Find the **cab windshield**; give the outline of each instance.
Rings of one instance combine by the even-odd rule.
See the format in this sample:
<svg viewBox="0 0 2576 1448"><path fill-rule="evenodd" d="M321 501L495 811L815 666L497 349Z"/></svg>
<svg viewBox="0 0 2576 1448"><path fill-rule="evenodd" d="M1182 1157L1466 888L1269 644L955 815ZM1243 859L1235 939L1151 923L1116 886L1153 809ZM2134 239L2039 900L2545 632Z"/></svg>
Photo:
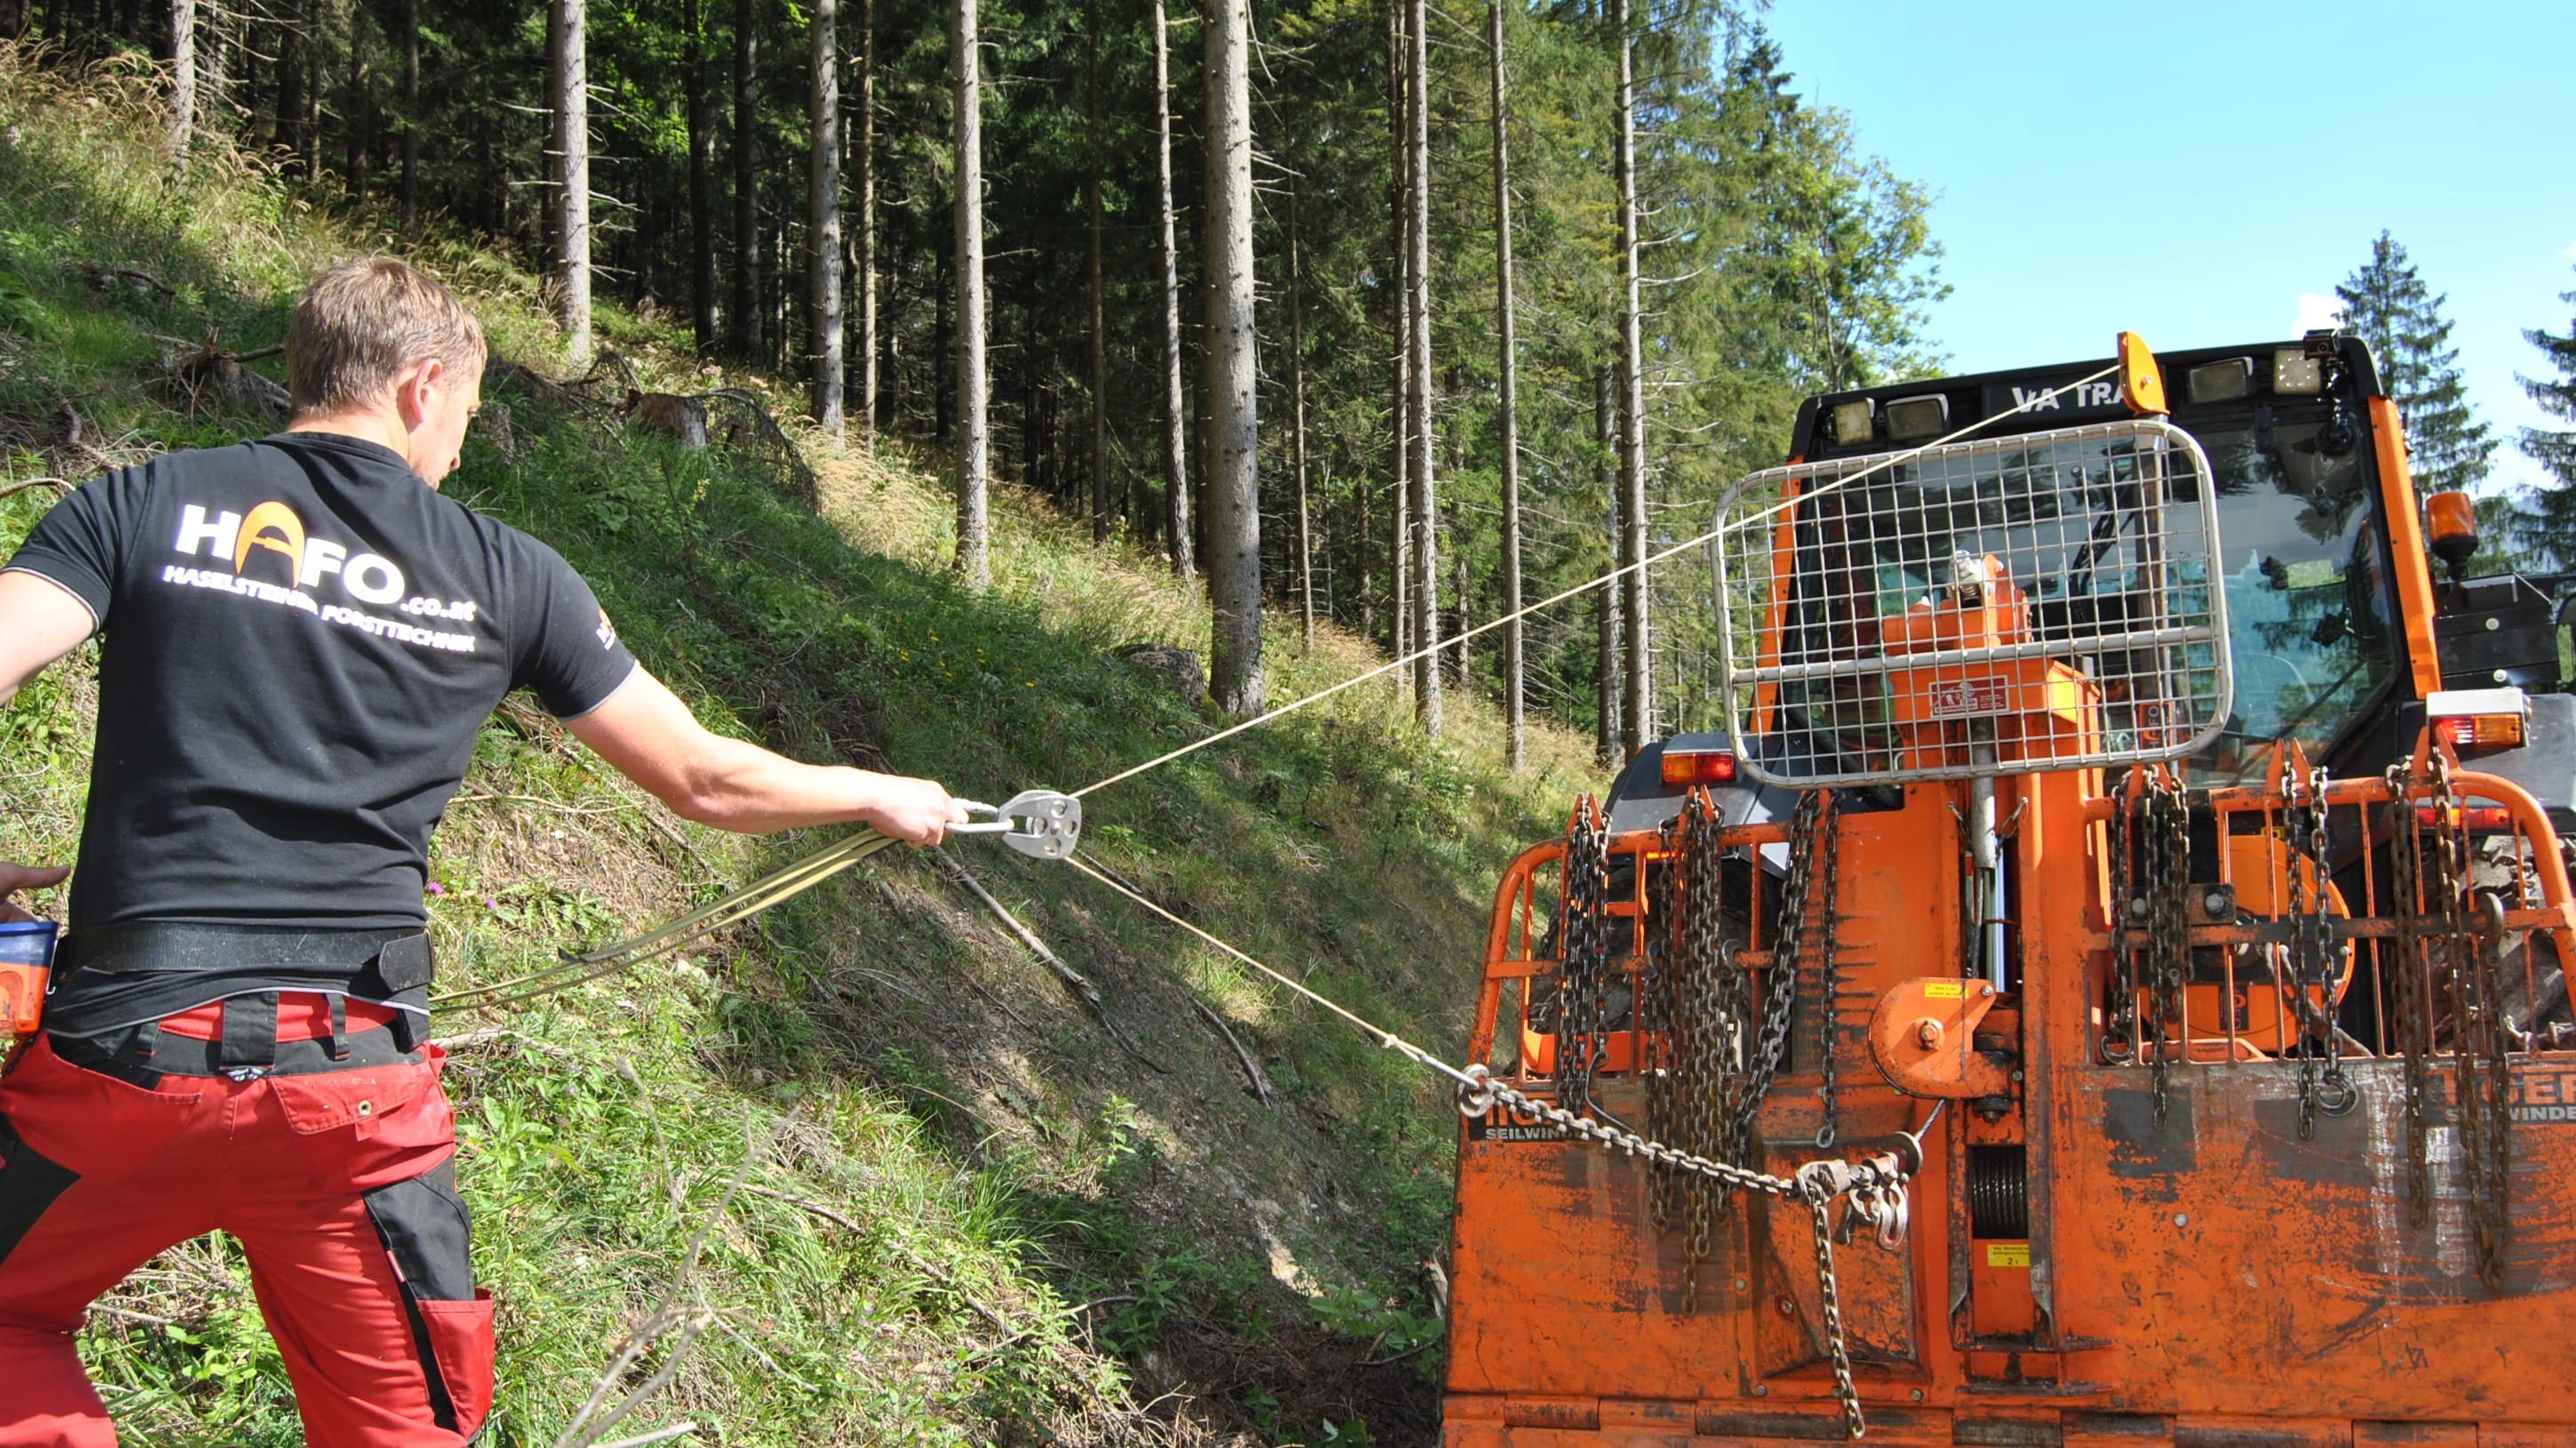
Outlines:
<svg viewBox="0 0 2576 1448"><path fill-rule="evenodd" d="M2291 736L2316 756L2395 671L2395 633L2379 525L2363 449L2347 429L2340 449L2319 445L2327 421L2283 421L2268 407L2231 426L2185 426L2202 443L2215 475L2234 681L2233 704L2219 738L2189 763L2196 783L2250 781L2273 742Z"/></svg>

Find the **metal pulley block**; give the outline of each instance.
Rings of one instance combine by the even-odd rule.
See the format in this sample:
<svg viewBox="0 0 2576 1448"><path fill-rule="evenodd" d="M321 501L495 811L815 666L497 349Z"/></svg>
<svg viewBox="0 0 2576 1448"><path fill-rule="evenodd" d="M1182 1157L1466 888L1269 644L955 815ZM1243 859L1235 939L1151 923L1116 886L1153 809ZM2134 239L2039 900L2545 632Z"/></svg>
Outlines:
<svg viewBox="0 0 2576 1448"><path fill-rule="evenodd" d="M949 826L948 835L998 835L1007 847L1034 858L1060 860L1069 856L1079 844L1083 810L1078 798L1050 790L1026 790L999 806L968 800L959 801L970 813L996 816L992 819Z"/></svg>
<svg viewBox="0 0 2576 1448"><path fill-rule="evenodd" d="M1829 1202L1837 1198L1847 1199L1835 1240L1848 1244L1866 1226L1882 1250L1896 1251L1904 1245L1910 1214L1906 1180L1899 1157L1891 1152L1856 1162L1828 1158L1809 1162L1799 1169L1795 1178L1800 1194L1811 1202Z"/></svg>

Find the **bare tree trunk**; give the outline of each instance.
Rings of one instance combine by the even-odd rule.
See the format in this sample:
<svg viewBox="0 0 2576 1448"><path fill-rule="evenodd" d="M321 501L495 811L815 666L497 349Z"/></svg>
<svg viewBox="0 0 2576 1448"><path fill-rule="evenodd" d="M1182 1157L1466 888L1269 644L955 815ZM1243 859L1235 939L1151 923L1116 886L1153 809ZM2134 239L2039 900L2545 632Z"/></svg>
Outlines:
<svg viewBox="0 0 2576 1448"><path fill-rule="evenodd" d="M1290 314L1290 353L1288 361L1292 419L1290 450L1297 509L1296 540L1302 652L1310 655L1314 649L1315 621L1313 574L1313 549L1309 506L1302 287L1300 192L1293 181L1289 192L1288 279Z"/></svg>
<svg viewBox="0 0 2576 1448"><path fill-rule="evenodd" d="M327 37L323 32L328 18L326 9L312 0L306 0L305 21L314 29L303 48L304 64L301 88L302 108L298 118L298 142L302 172L306 178L318 181L321 177L323 91L323 67L328 48Z"/></svg>
<svg viewBox="0 0 2576 1448"><path fill-rule="evenodd" d="M696 349L701 357L711 354L716 344L717 282L715 260L716 195L712 153L713 133L703 0L689 0L683 17L687 33L684 60L689 158L690 271L693 336Z"/></svg>
<svg viewBox="0 0 2576 1448"><path fill-rule="evenodd" d="M955 258L953 249L936 257L933 269L933 336L930 360L934 440L945 446L953 443L956 394L954 374L958 350L954 323L955 283Z"/></svg>
<svg viewBox="0 0 2576 1448"><path fill-rule="evenodd" d="M1410 259L1405 301L1409 322L1409 427L1407 443L1413 496L1413 551L1417 566L1413 608L1415 648L1423 654L1414 665L1416 715L1426 732L1437 738L1444 722L1438 656L1430 650L1440 637L1439 589L1429 285L1430 249L1430 196L1428 174L1427 0L1407 0L1407 155L1406 248Z"/></svg>
<svg viewBox="0 0 2576 1448"><path fill-rule="evenodd" d="M1646 744L1653 727L1650 658L1649 595L1643 562L1647 536L1642 345L1642 300L1636 170L1634 50L1629 0L1612 0L1619 62L1615 164L1618 193L1623 294L1620 362L1620 488L1623 503L1619 555L1620 566L1631 569L1621 581L1624 661L1621 718L1622 754L1632 756Z"/></svg>
<svg viewBox="0 0 2576 1448"><path fill-rule="evenodd" d="M736 0L734 46L734 127L735 294L731 324L735 345L745 360L756 361L763 351L763 313L759 263L761 242L759 191L758 127L759 34L760 0Z"/></svg>
<svg viewBox="0 0 2576 1448"><path fill-rule="evenodd" d="M823 431L838 440L844 429L844 319L842 291L841 137L837 0L810 0L811 84L810 222L807 239L810 303L810 336L816 422Z"/></svg>
<svg viewBox="0 0 2576 1448"><path fill-rule="evenodd" d="M878 300L877 178L875 132L876 45L875 0L862 0L862 36L859 87L859 135L856 149L860 214L858 278L862 360L860 400L860 427L862 443L873 452L878 428L881 347Z"/></svg>
<svg viewBox="0 0 2576 1448"><path fill-rule="evenodd" d="M420 20L421 0L404 0L402 15L402 114L400 203L403 229L407 237L417 233L419 198L418 182L420 115Z"/></svg>
<svg viewBox="0 0 2576 1448"><path fill-rule="evenodd" d="M1620 763L1621 713L1620 661L1621 657L1621 585L1615 581L1599 590L1596 683L1598 699L1597 760L1604 768ZM1612 373L1606 369L1595 376L1595 439L1605 460L1598 477L1606 504L1605 523L1615 557L1623 535L1620 525L1619 475L1613 450L1618 435Z"/></svg>
<svg viewBox="0 0 2576 1448"><path fill-rule="evenodd" d="M1108 452L1108 377L1104 259L1104 213L1101 184L1104 161L1100 96L1099 41L1100 21L1097 0L1088 0L1086 7L1086 87L1088 167L1086 197L1089 226L1089 279L1090 335L1089 340L1090 486L1094 542L1106 542L1110 536L1112 515Z"/></svg>
<svg viewBox="0 0 2576 1448"><path fill-rule="evenodd" d="M304 122L304 34L309 22L310 0L289 0L286 12L277 22L276 88L271 137L272 145L287 150L286 174L309 180L309 172L302 169Z"/></svg>
<svg viewBox="0 0 2576 1448"><path fill-rule="evenodd" d="M1416 646L1412 600L1413 557L1412 546L1413 495L1409 442L1409 401L1398 408L1399 430L1397 438L1398 465L1391 516L1391 652L1399 659L1411 654ZM1398 696L1411 693L1414 673L1410 667L1395 672ZM1405 348L1405 398L1410 398L1410 340Z"/></svg>
<svg viewBox="0 0 2576 1448"><path fill-rule="evenodd" d="M1472 639L1465 636L1471 627L1472 573L1468 547L1461 541L1465 532L1464 499L1454 490L1449 498L1449 529L1453 546L1447 552L1451 570L1452 609L1444 636L1456 639L1455 648L1450 651L1451 681L1462 690L1469 689L1472 678ZM1453 444L1451 474L1454 478L1464 473L1463 445Z"/></svg>
<svg viewBox="0 0 2576 1448"><path fill-rule="evenodd" d="M586 63L586 0L550 0L553 40L549 69L549 97L554 119L561 178L556 196L558 316L566 337L568 359L575 368L587 365L591 354L591 244L589 218L590 193Z"/></svg>
<svg viewBox="0 0 2576 1448"><path fill-rule="evenodd" d="M375 127L372 76L369 64L368 9L364 4L353 4L349 11L350 23L348 52L347 97L342 120L346 139L344 177L349 195L361 203L368 198L372 177L371 161Z"/></svg>
<svg viewBox="0 0 2576 1448"><path fill-rule="evenodd" d="M1517 772L1526 764L1525 669L1522 593L1517 394L1518 390L1513 243L1508 141L1505 18L1502 0L1490 5L1490 34L1496 231L1499 449L1503 512L1504 634L1508 766Z"/></svg>
<svg viewBox="0 0 2576 1448"><path fill-rule="evenodd" d="M562 247L559 198L563 188L564 175L559 112L554 108L551 91L553 66L560 47L558 14L550 2L545 7L545 52L548 74L545 101L545 134L543 150L544 180L538 191L538 222L540 229L540 275L545 286L555 286Z"/></svg>
<svg viewBox="0 0 2576 1448"><path fill-rule="evenodd" d="M1391 651L1399 660L1412 652L1414 643L1411 601L1413 482L1410 444L1413 432L1412 260L1408 227L1411 163L1408 122L1410 52L1407 43L1406 11L1400 6L1389 11L1390 151L1394 158L1390 218L1398 286L1393 304L1397 320L1397 364L1395 374L1394 493L1391 521ZM1411 670L1399 669L1395 675L1399 698L1411 689Z"/></svg>
<svg viewBox="0 0 2576 1448"><path fill-rule="evenodd" d="M1255 268L1249 0L1210 0L1205 11L1205 179L1206 295L1203 400L1209 412L1205 451L1208 474L1208 588L1213 613L1211 695L1226 712L1244 718L1263 709L1263 637L1258 460L1258 347Z"/></svg>
<svg viewBox="0 0 2576 1448"><path fill-rule="evenodd" d="M237 63L233 52L238 48L243 20L220 3L199 5L196 29L196 87L195 110L198 130L215 129L231 138L231 68Z"/></svg>
<svg viewBox="0 0 2576 1448"><path fill-rule="evenodd" d="M1172 126L1169 95L1168 24L1164 0L1153 0L1158 217L1160 233L1161 295L1164 325L1165 422L1164 457L1167 491L1168 548L1175 576L1187 583L1196 573L1186 442L1190 417L1183 387L1182 336L1172 172Z"/></svg>
<svg viewBox="0 0 2576 1448"><path fill-rule="evenodd" d="M169 23L171 62L169 90L169 113L166 123L166 145L174 160L185 161L193 133L197 104L197 0L171 0Z"/></svg>
<svg viewBox="0 0 2576 1448"><path fill-rule="evenodd" d="M958 530L956 568L970 591L982 593L990 586L988 499L989 436L986 361L986 313L980 125L980 52L977 0L952 0L952 58L955 122L955 241L957 294Z"/></svg>

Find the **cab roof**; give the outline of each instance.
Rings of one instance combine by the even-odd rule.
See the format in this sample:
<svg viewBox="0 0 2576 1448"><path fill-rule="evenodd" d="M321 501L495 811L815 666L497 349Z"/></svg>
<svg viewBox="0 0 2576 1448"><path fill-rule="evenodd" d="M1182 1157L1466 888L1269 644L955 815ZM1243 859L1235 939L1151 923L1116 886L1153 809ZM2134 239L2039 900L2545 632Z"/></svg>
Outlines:
<svg viewBox="0 0 2576 1448"><path fill-rule="evenodd" d="M1792 455L1806 459L1877 452L1929 440L1930 435L1892 438L1885 419L1886 404L1938 396L1946 401L1945 433L2010 410L2023 398L2071 383L2115 365L2107 355L2099 359L1900 382L1816 395L1802 403L1793 432ZM2381 384L2373 356L2364 340L2351 335L2318 333L2311 337L2157 352L2177 416L2199 410L2189 401L2186 379L2192 368L2239 357L2256 361L2253 403L2268 396L2270 358L2280 350L2300 351L2312 341L2332 347L2342 360L2347 402L2381 394ZM2051 405L2009 417L1987 430L1989 434L2037 431L2129 415L2111 378L2081 392L2061 394ZM1866 399L1880 420L1871 439L1851 444L1838 443L1825 426L1835 406ZM2214 406L2234 409L2247 405L2242 399Z"/></svg>

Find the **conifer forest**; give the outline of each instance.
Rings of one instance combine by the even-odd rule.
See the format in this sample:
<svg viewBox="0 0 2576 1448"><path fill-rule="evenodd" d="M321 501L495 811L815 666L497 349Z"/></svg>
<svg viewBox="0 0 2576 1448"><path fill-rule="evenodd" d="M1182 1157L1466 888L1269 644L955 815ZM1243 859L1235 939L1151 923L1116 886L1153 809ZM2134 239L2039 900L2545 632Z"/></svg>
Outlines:
<svg viewBox="0 0 2576 1448"><path fill-rule="evenodd" d="M543 269L575 365L587 356L594 291L687 326L702 357L802 378L801 409L831 435L919 444L956 477L959 574L987 578L988 486L1014 483L1164 553L1214 610L1213 694L1237 715L1263 706L1259 600L1347 625L1403 656L1698 531L1728 480L1775 461L1801 396L1940 370L1927 308L1945 294L1924 189L1872 156L1837 110L1806 104L1757 7L1718 0L1466 5L1419 0L1177 10L1168 0L985 6L982 0L546 0L7 0L0 33L38 36L72 62L119 54L163 67L175 136L211 129L277 156L288 176L410 229L431 212ZM1406 678L1421 722L1438 731L1443 688L1470 688L1596 731L1605 759L1710 717L1704 624L1656 619L1658 593L1699 583L1637 577L1421 661ZM2384 231L2336 295L2391 369L2409 429L2443 486L2476 486L2502 439L2469 412L2438 296ZM2498 543L2564 562L2576 492L2567 432L2526 429L2520 442L2556 483L2487 501ZM2566 336L2538 327L2534 400L2568 419Z"/></svg>
<svg viewBox="0 0 2576 1448"><path fill-rule="evenodd" d="M1401 652L1586 577L1706 512L1727 480L1774 457L1800 395L1928 366L1922 307L1940 285L1921 192L1868 157L1835 113L1806 106L1754 14L1724 5L1312 4L1179 10L1162 0L1021 6L1005 0L653 0L640 4L69 0L0 17L83 56L119 48L163 58L196 123L278 151L289 172L406 225L433 211L546 267L572 353L583 352L593 291L688 322L704 355L798 374L827 431L909 438L949 458L961 488L960 569L981 574L984 486L1016 482L1163 549L1178 573L1202 575L1220 623L1211 674L1219 700L1238 713L1263 702L1257 624L1261 596L1365 631ZM1475 687L1634 740L1615 716L1693 708L1691 639L1660 640L1642 591L1488 633L1413 680L1423 718L1437 721L1442 688Z"/></svg>
<svg viewBox="0 0 2576 1448"><path fill-rule="evenodd" d="M492 354L446 497L537 536L595 588L602 648L622 638L711 732L946 788L1073 811L1056 856L996 838L883 855L660 809L524 699L484 721L422 877L478 1262L504 1305L490 1442L1269 1444L1560 1441L1632 1389L1451 1382L1490 1338L1460 1306L1520 1269L1552 1274L1529 1343L1653 1331L1718 1344L1636 1408L1634 1441L1860 1437L1862 1397L1904 1441L2057 1442L2060 1422L2277 1424L2306 1443L2465 1418L2271 1411L2427 1303L2521 1352L2488 1268L2549 1259L2527 1302L2567 1292L2563 1140L2511 1158L2425 1145L2436 1116L2560 1127L2576 1098L2565 962L2576 846L2410 769L2528 754L2568 791L2576 629L2576 284L2527 319L2574 245L2504 307L2419 196L2312 229L2316 290L2210 336L2170 297L2282 239L2195 232L2031 182L2000 226L2138 242L2106 283L2234 448L2209 485L2129 474L2168 384L2148 351L1959 358L2038 317L2076 328L2075 283L1994 282L1993 218L1881 153L1889 131L1780 0L0 0L0 538L14 546L90 478L288 421L286 315L307 278L354 253L401 253L466 299ZM296 1385L252 1306L249 1258L202 1236L103 1299L79 1346L130 1443L298 1443ZM2198 1212L2255 1191L2275 1214L2371 1202L2398 1264L2298 1372L2280 1372L2136 1284L2211 1270L2212 1323L2317 1312L2336 1273ZM87 806L102 652L86 647L0 709L0 861L73 863ZM2173 1227L2167 1271L2097 1272L2124 1341L2077 1332L2056 1209L2116 1260ZM2122 1219L2076 1187L2100 1143L2106 1181L2220 1171L2219 1129L2257 1133L2213 1195ZM1486 1178L1485 1202L1572 1201L1551 1224L1473 1238L1478 1151L1554 1165ZM2103 465L2083 488L1963 494L1899 471L1929 454L1985 481ZM1955 519L2061 534L2019 578ZM2472 1071L2551 1054L2548 1096L2472 1095ZM1771 563L1753 592L1721 586L1720 522ZM2103 1387L2115 1346L2182 1406ZM2419 1370L2352 1369L2364 1392L2450 1392ZM1639 1102L1639 1137L1587 1095L1596 1069ZM1821 523L1764 523L1886 468ZM1761 647L1766 693L1735 693L1721 666ZM1866 1175L1860 1122L1914 1144ZM1772 468L1777 507L1729 507L1739 481ZM1743 742L1844 736L1829 760ZM1935 82L1988 106L1986 74Z"/></svg>

